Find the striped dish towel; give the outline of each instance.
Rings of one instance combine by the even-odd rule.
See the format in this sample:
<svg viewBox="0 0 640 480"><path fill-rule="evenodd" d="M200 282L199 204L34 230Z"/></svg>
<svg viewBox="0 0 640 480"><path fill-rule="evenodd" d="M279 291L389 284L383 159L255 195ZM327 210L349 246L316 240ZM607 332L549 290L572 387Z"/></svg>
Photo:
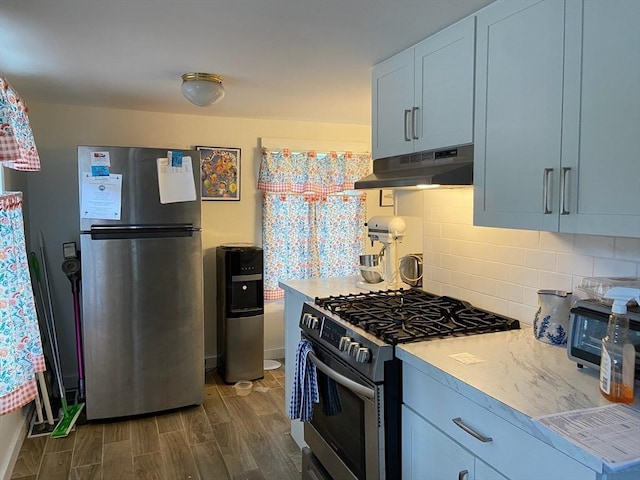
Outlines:
<svg viewBox="0 0 640 480"><path fill-rule="evenodd" d="M336 415L342 412L341 401L338 388L336 382L325 375L321 375L318 384L319 392L322 399L323 407L323 413L327 416L331 416Z"/></svg>
<svg viewBox="0 0 640 480"><path fill-rule="evenodd" d="M292 419L299 419L304 422L311 422L313 411L313 403L318 403L319 399L316 367L308 358L308 354L313 352L312 344L308 340L302 339L298 345L295 362L295 367L292 392L289 410L289 417Z"/></svg>

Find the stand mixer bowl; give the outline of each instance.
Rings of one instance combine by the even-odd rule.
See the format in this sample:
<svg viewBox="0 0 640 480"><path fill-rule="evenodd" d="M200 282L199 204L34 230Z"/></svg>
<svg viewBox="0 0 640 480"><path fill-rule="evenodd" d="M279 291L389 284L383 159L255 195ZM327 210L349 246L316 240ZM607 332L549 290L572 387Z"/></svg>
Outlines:
<svg viewBox="0 0 640 480"><path fill-rule="evenodd" d="M373 284L382 282L383 278L382 273L382 269L380 265L380 255L376 254L359 255L360 263L360 271L361 275L366 282Z"/></svg>
<svg viewBox="0 0 640 480"><path fill-rule="evenodd" d="M370 267L374 267L379 265L381 255L377 254L365 254L359 256L360 266Z"/></svg>
<svg viewBox="0 0 640 480"><path fill-rule="evenodd" d="M373 267L368 267L360 266L360 271L361 275L366 282L372 284L380 283L383 279L382 274L380 270L374 270Z"/></svg>

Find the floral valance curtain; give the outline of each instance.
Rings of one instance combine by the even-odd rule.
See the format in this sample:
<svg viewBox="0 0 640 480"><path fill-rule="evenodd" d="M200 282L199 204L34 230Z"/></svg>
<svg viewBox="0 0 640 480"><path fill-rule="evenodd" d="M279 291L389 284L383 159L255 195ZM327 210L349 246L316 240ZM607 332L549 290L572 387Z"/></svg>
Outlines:
<svg viewBox="0 0 640 480"><path fill-rule="evenodd" d="M0 75L0 165L17 170L40 171L40 160L27 114L28 109L24 101L4 77Z"/></svg>
<svg viewBox="0 0 640 480"><path fill-rule="evenodd" d="M309 278L346 276L358 274L357 260L364 247L365 193L353 190L353 183L371 172L371 156L367 153L332 152L322 153L313 151L295 152L287 149L271 150L264 148L259 175L258 188L263 191L263 223L264 285L265 299L283 298L284 292L277 286L280 281Z"/></svg>
<svg viewBox="0 0 640 480"><path fill-rule="evenodd" d="M263 148L259 174L258 189L266 192L315 193L321 195L326 195L353 189L355 181L365 176L371 172L371 157L369 153L301 151L297 152L289 149L273 150Z"/></svg>
<svg viewBox="0 0 640 480"><path fill-rule="evenodd" d="M35 373L45 370L45 365L27 259L22 210L22 194L18 192L0 194L0 415L14 411L35 399L37 392Z"/></svg>

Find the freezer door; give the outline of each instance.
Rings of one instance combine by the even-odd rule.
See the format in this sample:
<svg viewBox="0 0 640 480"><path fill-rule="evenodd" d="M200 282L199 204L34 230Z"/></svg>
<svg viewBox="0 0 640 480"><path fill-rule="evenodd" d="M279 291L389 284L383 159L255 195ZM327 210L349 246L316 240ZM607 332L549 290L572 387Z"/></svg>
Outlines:
<svg viewBox="0 0 640 480"><path fill-rule="evenodd" d="M88 234L81 234L82 270L82 307L87 419L119 417L159 411L202 403L204 382L203 298L201 233L196 231L189 236L177 236L136 238L94 239Z"/></svg>
<svg viewBox="0 0 640 480"><path fill-rule="evenodd" d="M183 150L183 156L191 156L196 193L196 201L192 201L164 204L160 203L157 167L157 158L167 158L167 149L96 146L78 146L79 207L82 203L82 183L85 173L91 173L91 152L109 152L109 172L113 174L122 174L121 213L121 220L111 220L84 218L81 211L80 226L81 231L88 231L92 225L146 225L179 223L193 225L196 229L201 227L200 152L196 150Z"/></svg>

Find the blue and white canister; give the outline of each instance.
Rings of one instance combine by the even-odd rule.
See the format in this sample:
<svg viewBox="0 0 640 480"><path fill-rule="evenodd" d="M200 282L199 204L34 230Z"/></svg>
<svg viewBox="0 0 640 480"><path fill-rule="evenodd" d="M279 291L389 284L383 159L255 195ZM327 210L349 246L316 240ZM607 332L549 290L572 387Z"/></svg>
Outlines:
<svg viewBox="0 0 640 480"><path fill-rule="evenodd" d="M565 345L567 342L567 338L571 305L571 293L559 290L538 290L538 301L539 307L534 317L533 328L535 338L546 343L556 345Z"/></svg>

